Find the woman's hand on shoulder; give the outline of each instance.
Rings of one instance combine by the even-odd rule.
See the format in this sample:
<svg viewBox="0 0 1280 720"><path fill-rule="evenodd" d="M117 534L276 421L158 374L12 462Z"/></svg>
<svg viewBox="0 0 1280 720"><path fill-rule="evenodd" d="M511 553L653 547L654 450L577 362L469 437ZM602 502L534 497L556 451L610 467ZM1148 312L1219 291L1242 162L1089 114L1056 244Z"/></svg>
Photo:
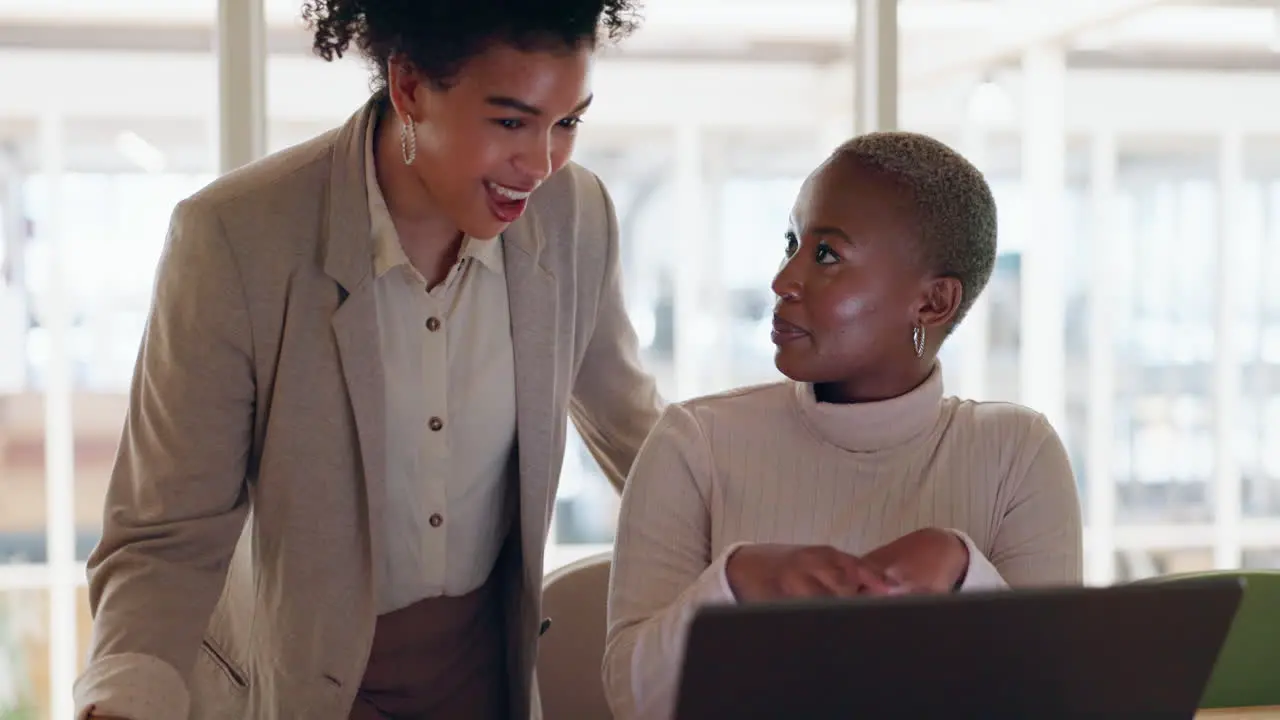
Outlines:
<svg viewBox="0 0 1280 720"><path fill-rule="evenodd" d="M750 544L738 548L726 561L725 572L730 588L738 601L746 602L825 597L850 597L869 594L894 594L897 586L875 562L826 546L785 545L777 544Z"/></svg>
<svg viewBox="0 0 1280 720"><path fill-rule="evenodd" d="M941 528L931 527L909 533L868 553L866 559L883 568L888 576L902 583L907 591L919 593L944 593L953 591L966 576L969 563L969 551L964 541L957 534Z"/></svg>

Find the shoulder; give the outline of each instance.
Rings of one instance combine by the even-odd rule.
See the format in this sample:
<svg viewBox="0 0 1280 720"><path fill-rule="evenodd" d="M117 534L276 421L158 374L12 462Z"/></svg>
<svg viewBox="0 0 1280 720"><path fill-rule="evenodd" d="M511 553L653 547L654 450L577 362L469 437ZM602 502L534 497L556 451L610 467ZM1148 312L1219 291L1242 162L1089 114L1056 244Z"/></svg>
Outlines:
<svg viewBox="0 0 1280 720"><path fill-rule="evenodd" d="M1002 458L1005 463L1017 466L1030 462L1048 445L1058 454L1065 454L1060 437L1045 415L1028 407L1009 402L982 402L949 397L944 400L944 406L951 415L946 432L958 442L984 449L988 456Z"/></svg>
<svg viewBox="0 0 1280 720"><path fill-rule="evenodd" d="M303 143L280 151L225 174L184 201L185 206L226 213L273 206L294 197L307 197L313 205L329 180L333 159L334 144L337 130L333 130Z"/></svg>
<svg viewBox="0 0 1280 720"><path fill-rule="evenodd" d="M534 193L531 204L540 214L554 217L561 216L566 217L601 214L605 211L605 205L610 202L602 181L594 172L574 162L570 162L546 180Z"/></svg>
<svg viewBox="0 0 1280 720"><path fill-rule="evenodd" d="M950 407L953 425L979 435L1014 439L1042 440L1055 432L1044 415L1028 407L1010 402L978 401L949 397L944 399L944 404Z"/></svg>
<svg viewBox="0 0 1280 720"><path fill-rule="evenodd" d="M790 385L782 382L742 388L669 404L664 410L642 447L632 477L644 477L644 490L677 482L682 475L689 478L705 494L717 472L716 453L712 448L729 438L750 441L748 434L769 426L761 422L760 413L772 413L785 407ZM634 484L630 479L624 492L630 492Z"/></svg>
<svg viewBox="0 0 1280 720"><path fill-rule="evenodd" d="M674 404L692 415L703 417L731 416L750 417L759 412L767 412L788 407L794 384L783 381L778 381L747 386L698 397Z"/></svg>
<svg viewBox="0 0 1280 720"><path fill-rule="evenodd" d="M760 425L761 414L775 418L779 412L788 412L792 406L790 399L793 392L793 384L786 382L774 382L743 387L673 403L668 405L654 430L656 435L661 429L700 436L704 440L711 435L744 430Z"/></svg>
<svg viewBox="0 0 1280 720"><path fill-rule="evenodd" d="M597 265L602 268L609 254L616 245L617 223L613 203L603 183L595 173L575 163L571 162L545 181L532 196L530 210L535 214L539 230L543 238L543 250L557 257L557 262L570 262L581 269L581 264L585 259L589 267Z"/></svg>
<svg viewBox="0 0 1280 720"><path fill-rule="evenodd" d="M196 237L206 236L212 230L222 235L236 254L247 253L256 257L259 250L274 247L290 256L303 250L296 243L313 244L319 235L325 219L334 152L335 130L298 145L273 154L223 175L177 205L173 213L172 224L176 232Z"/></svg>

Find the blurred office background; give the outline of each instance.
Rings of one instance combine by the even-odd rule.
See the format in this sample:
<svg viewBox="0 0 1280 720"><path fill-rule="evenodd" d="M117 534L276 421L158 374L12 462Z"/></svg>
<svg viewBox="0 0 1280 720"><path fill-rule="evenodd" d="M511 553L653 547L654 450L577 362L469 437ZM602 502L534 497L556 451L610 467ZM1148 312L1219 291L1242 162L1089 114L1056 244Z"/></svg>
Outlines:
<svg viewBox="0 0 1280 720"><path fill-rule="evenodd" d="M1001 253L992 285L944 353L949 390L976 398L1018 400L1048 414L1066 440L1078 475L1085 509L1088 581L1100 583L1209 567L1280 567L1280 4L1273 0L900 0L688 0L648 0L644 29L601 60L576 159L605 177L623 225L625 287L648 365L673 400L776 377L768 335L770 288L793 195L805 173L856 127L896 126L934 134L963 150L987 172L1002 208ZM100 533L102 501L171 206L226 168L341 124L367 97L367 69L355 58L328 65L311 55L296 0L0 0L0 718L68 718L70 685L82 664L89 633L83 562ZM610 545L618 500L575 437L568 448L548 564L557 565Z"/></svg>

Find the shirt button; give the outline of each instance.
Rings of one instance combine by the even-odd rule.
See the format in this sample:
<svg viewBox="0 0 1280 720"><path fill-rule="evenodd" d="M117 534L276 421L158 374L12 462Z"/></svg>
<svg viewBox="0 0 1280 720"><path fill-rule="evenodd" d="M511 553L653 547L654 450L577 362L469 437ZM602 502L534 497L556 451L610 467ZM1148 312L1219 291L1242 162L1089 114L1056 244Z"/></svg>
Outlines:
<svg viewBox="0 0 1280 720"><path fill-rule="evenodd" d="M429 421L429 428L433 431L437 432L441 430L444 426L443 421L438 417L432 417Z"/></svg>
<svg viewBox="0 0 1280 720"><path fill-rule="evenodd" d="M429 522L433 528L437 528L441 526L443 522L443 517L438 513L430 515Z"/></svg>
<svg viewBox="0 0 1280 720"><path fill-rule="evenodd" d="M430 317L426 322L426 327L429 331L433 332L437 331L441 327L441 323L439 319L435 317Z"/></svg>

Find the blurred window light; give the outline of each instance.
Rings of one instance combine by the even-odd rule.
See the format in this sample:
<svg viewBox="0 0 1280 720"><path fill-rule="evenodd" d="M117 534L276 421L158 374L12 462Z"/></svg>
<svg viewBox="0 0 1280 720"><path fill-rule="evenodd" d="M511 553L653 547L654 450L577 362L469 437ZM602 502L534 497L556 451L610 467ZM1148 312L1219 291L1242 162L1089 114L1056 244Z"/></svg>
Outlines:
<svg viewBox="0 0 1280 720"><path fill-rule="evenodd" d="M116 150L129 161L146 172L153 174L163 172L166 166L166 160L162 151L154 145L132 131L124 131L117 136L115 142Z"/></svg>
<svg viewBox="0 0 1280 720"><path fill-rule="evenodd" d="M1010 125L1015 121L1015 111L1014 104L1009 92L991 76L987 76L973 88L969 96L967 111L969 121L983 127Z"/></svg>

